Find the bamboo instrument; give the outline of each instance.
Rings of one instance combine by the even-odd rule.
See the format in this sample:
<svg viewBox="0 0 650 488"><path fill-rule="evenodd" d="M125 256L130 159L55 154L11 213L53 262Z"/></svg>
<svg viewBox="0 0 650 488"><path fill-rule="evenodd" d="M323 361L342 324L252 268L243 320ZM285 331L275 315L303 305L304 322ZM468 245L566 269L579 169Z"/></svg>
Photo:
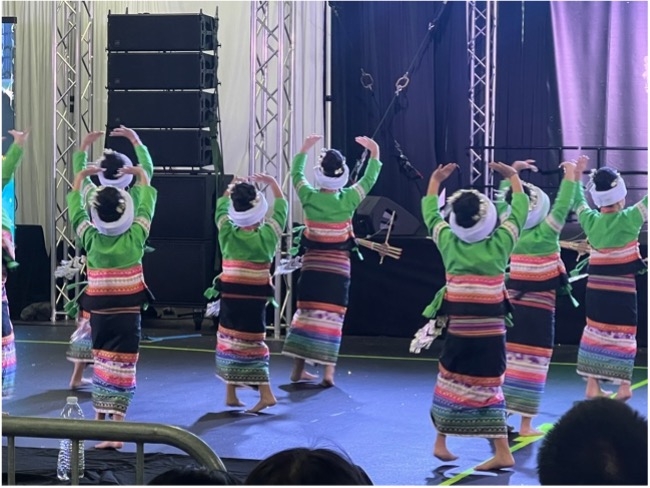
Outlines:
<svg viewBox="0 0 650 488"><path fill-rule="evenodd" d="M387 256L394 259L400 259L402 251L402 249L389 245L388 242L392 229L394 223L396 212L393 212L390 219L385 240L383 243L378 243L365 239L356 239L357 243L362 246L370 249L379 253L380 257L380 264L383 264L384 258Z"/></svg>

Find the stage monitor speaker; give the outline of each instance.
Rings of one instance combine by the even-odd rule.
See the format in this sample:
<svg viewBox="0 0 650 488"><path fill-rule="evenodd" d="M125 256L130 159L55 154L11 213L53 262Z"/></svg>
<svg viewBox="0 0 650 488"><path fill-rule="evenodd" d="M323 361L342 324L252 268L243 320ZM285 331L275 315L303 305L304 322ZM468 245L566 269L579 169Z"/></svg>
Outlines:
<svg viewBox="0 0 650 488"><path fill-rule="evenodd" d="M114 91L108 90L108 126L115 127L122 125L133 128L199 128L208 126L214 121L215 94L202 91Z"/></svg>
<svg viewBox="0 0 650 488"><path fill-rule="evenodd" d="M393 211L396 213L391 235L400 236L408 236L423 235L425 231L423 224L407 210L386 197L374 196L368 196L361 203L357 209L353 218L353 227L356 236L360 238L378 234L386 231Z"/></svg>
<svg viewBox="0 0 650 488"><path fill-rule="evenodd" d="M180 53L108 53L108 90L137 89L210 89L216 87L215 56L206 53L196 52L184 52Z"/></svg>
<svg viewBox="0 0 650 488"><path fill-rule="evenodd" d="M153 306L161 305L193 307L202 307L207 303L203 293L210 286L215 275L215 259L217 251L217 239L197 241L159 240L151 239L148 244L154 248L153 252L145 253L143 260L143 267L145 280L155 298Z"/></svg>
<svg viewBox="0 0 650 488"><path fill-rule="evenodd" d="M109 14L107 25L108 51L213 51L217 45L216 34L216 19L204 14Z"/></svg>
<svg viewBox="0 0 650 488"><path fill-rule="evenodd" d="M16 269L8 273L6 289L9 302L10 314L12 318L19 319L23 309L32 303L50 301L50 280L51 274L50 259L46 249L43 227L36 225L15 225L16 261L20 264Z"/></svg>
<svg viewBox="0 0 650 488"><path fill-rule="evenodd" d="M147 146L155 166L192 167L203 167L213 164L213 154L210 135L209 131L202 129L187 129L157 130L137 130L138 134L143 144ZM106 136L105 147L115 150L127 155L135 162L135 152L130 142L126 138ZM106 127L106 134L110 134L112 128Z"/></svg>
<svg viewBox="0 0 650 488"><path fill-rule="evenodd" d="M217 179L214 174L161 174L155 173L150 184L158 190L156 208L150 231L150 238L172 240L176 239L187 240L205 240L214 239L216 232L214 217L216 202L216 193Z"/></svg>

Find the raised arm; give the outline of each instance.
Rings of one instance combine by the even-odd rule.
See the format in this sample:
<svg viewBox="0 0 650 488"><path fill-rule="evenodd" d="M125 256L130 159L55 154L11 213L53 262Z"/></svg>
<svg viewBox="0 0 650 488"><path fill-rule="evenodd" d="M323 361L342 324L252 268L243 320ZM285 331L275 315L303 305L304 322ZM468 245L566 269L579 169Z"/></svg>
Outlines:
<svg viewBox="0 0 650 488"><path fill-rule="evenodd" d="M380 159L380 150L378 144L371 138L365 136L355 137L355 141L369 151L370 155L369 161L363 176L360 180L351 187L355 193L349 193L355 201L353 203L355 207L364 199L375 184L379 176L382 165Z"/></svg>
<svg viewBox="0 0 650 488"><path fill-rule="evenodd" d="M29 135L29 131L21 131L11 130L7 132L14 138L14 141L7 152L7 154L3 157L2 166L2 188L4 189L6 185L10 182L16 170L22 159L23 153L23 147Z"/></svg>
<svg viewBox="0 0 650 488"><path fill-rule="evenodd" d="M72 191L67 195L68 210L69 218L75 232L79 238L84 249L88 250L89 246L89 232L93 229L88 212L82 198L81 190L84 180L88 178L92 175L97 174L103 170L99 167L95 166L83 169L76 174L73 184Z"/></svg>
<svg viewBox="0 0 650 488"><path fill-rule="evenodd" d="M154 169L153 166L153 162L147 147L143 145L138 135L134 130L121 125L120 127L112 130L110 134L111 137L123 137L129 140L129 142L133 145L138 161L138 162L145 172L150 183L153 176Z"/></svg>
<svg viewBox="0 0 650 488"><path fill-rule="evenodd" d="M564 162L560 165L564 170L564 177L560 185L559 191L549 213L543 223L554 233L559 235L566 221L568 215L572 208L575 198L577 183L577 167L575 163L571 162Z"/></svg>
<svg viewBox="0 0 650 488"><path fill-rule="evenodd" d="M538 168L535 165L535 160L529 159L525 160L518 160L513 162L511 166L518 174L525 170L530 170L534 172L538 172ZM505 198L498 198L495 202L498 214L501 215L505 213L509 208L509 204L505 200ZM501 180L499 188L500 192L504 195L511 185L508 179L505 178Z"/></svg>
<svg viewBox="0 0 650 488"><path fill-rule="evenodd" d="M312 134L305 139L299 153L294 158L291 169L292 182L300 200L302 201L308 194L316 191L309 183L305 177L304 172L305 165L307 161L307 154L322 137L321 135Z"/></svg>
<svg viewBox="0 0 650 488"><path fill-rule="evenodd" d="M98 140L103 136L104 132L102 131L94 131L87 134L82 141L79 150L73 154L73 170L75 175L87 168L88 158L88 149ZM90 178L86 177L82 182L81 193L82 191L82 199L86 205L92 197L92 192L95 188L95 186Z"/></svg>
<svg viewBox="0 0 650 488"><path fill-rule="evenodd" d="M502 243L508 253L512 250L519 237L525 223L527 217L529 200L523 191L523 187L517 171L510 166L500 163L491 162L488 167L500 174L504 179L508 179L512 188L511 212L507 219L498 227L494 234L495 242Z"/></svg>
<svg viewBox="0 0 650 488"><path fill-rule="evenodd" d="M583 186L580 181L587 167L589 160L587 156L582 155L577 159L575 172L576 176L577 186L575 191L574 204L574 209L581 227L586 231L589 224L599 212L596 210L590 208L586 199Z"/></svg>
<svg viewBox="0 0 650 488"><path fill-rule="evenodd" d="M263 174L256 173L251 178L252 182L268 185L273 193L274 199L273 212L271 217L266 220L265 224L260 231L262 233L265 244L265 251L272 253L276 248L285 228L288 216L288 204L277 181L272 176Z"/></svg>
<svg viewBox="0 0 650 488"><path fill-rule="evenodd" d="M457 169L458 165L454 162L446 165L441 165L437 167L430 178L427 194L422 201L422 211L425 224L432 235L435 244L440 248L452 234L448 224L444 220L439 210L438 194L442 183Z"/></svg>
<svg viewBox="0 0 650 488"><path fill-rule="evenodd" d="M141 237L143 245L149 234L151 224L154 214L157 195L157 190L150 185L149 178L144 168L137 166L131 167L122 167L119 174L130 174L135 176L136 182L130 192L134 202L137 202L137 208L135 209L134 224L139 224L138 227L142 229L143 233ZM132 229L137 228L133 225Z"/></svg>

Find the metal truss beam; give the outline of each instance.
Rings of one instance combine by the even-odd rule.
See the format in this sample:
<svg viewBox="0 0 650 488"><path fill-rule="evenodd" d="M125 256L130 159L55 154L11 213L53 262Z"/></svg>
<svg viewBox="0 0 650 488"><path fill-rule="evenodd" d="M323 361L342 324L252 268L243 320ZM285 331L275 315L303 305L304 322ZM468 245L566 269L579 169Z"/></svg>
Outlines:
<svg viewBox="0 0 650 488"><path fill-rule="evenodd" d="M53 72L54 102L53 174L50 186L51 205L50 210L50 219L53 223L50 235L51 275L51 321L65 317L64 307L71 300L67 286L78 281L78 275L74 280L56 279L54 273L58 265L59 254L66 260L76 255L75 233L68 218L66 196L72 187L73 181L72 155L80 141L82 134L90 131L92 127L92 98L93 90L92 69L93 47L93 1L57 1L53 13L52 68Z"/></svg>
<svg viewBox="0 0 650 488"><path fill-rule="evenodd" d="M251 6L251 75L252 79L250 97L251 104L249 158L249 173L264 172L273 176L278 180L289 202L289 217L286 231L282 238L282 243L275 259L276 269L284 259L289 259L293 238L292 225L291 184L289 173L292 155L293 127L294 49L295 28L294 15L295 4L290 1L252 1ZM282 326L290 324L292 316L292 274L275 276L275 299L280 306L276 309L274 321L274 337L279 340Z"/></svg>
<svg viewBox="0 0 650 488"><path fill-rule="evenodd" d="M495 124L496 63L497 45L497 16L498 6L496 0L479 1L467 0L466 4L467 40L470 77L469 102L471 119L470 138L470 183L472 187L481 187L490 197L493 192L493 177L487 165L494 158L494 150L483 148L494 146Z"/></svg>

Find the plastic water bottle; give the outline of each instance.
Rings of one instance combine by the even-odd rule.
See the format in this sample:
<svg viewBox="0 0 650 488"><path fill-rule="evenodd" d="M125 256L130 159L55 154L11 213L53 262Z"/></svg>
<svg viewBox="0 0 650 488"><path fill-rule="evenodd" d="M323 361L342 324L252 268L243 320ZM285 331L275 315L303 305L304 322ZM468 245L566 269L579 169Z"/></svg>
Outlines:
<svg viewBox="0 0 650 488"><path fill-rule="evenodd" d="M61 441L57 464L57 476L59 480L66 481L70 479L71 473L72 443L71 439L65 439ZM76 396L67 397L67 402L61 413L61 418L70 419L83 419L84 415ZM84 441L79 441L79 476L81 479L84 475L85 466L84 445Z"/></svg>

